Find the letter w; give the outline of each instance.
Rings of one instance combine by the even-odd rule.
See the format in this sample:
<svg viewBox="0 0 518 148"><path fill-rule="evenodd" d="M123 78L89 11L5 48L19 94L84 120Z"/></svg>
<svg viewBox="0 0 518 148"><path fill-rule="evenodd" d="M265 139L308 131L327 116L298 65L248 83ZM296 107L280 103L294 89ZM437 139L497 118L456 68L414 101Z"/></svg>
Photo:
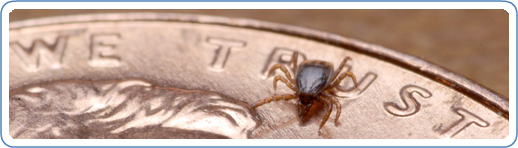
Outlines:
<svg viewBox="0 0 518 148"><path fill-rule="evenodd" d="M21 59L27 67L28 69L32 69L36 70L42 66L42 65L46 64L53 67L59 67L62 60L63 52L66 46L67 38L69 37L64 36L60 36L55 39L54 43L50 44L41 39L37 39L33 41L31 46L27 48L22 45L17 41L10 43L10 48L12 48Z"/></svg>

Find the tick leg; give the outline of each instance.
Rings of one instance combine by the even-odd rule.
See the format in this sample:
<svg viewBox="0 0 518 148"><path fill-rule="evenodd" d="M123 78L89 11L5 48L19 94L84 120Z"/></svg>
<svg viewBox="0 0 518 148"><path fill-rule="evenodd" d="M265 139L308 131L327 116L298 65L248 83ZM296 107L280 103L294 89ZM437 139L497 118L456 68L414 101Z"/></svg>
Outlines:
<svg viewBox="0 0 518 148"><path fill-rule="evenodd" d="M333 81L334 81L341 72L341 71L345 65L346 62L351 59L350 57L346 57L341 63L335 72L335 73L332 79L330 80Z"/></svg>
<svg viewBox="0 0 518 148"><path fill-rule="evenodd" d="M296 71L297 69L297 65L298 53L299 52L295 51L292 56L289 64L293 63L293 70Z"/></svg>
<svg viewBox="0 0 518 148"><path fill-rule="evenodd" d="M332 111L332 106L331 102L327 99L323 99L323 101L324 101L327 108L327 111L319 127L319 129L321 129L327 121Z"/></svg>
<svg viewBox="0 0 518 148"><path fill-rule="evenodd" d="M268 74L267 77L270 77L273 72L277 69L280 69L283 73L284 71L285 75L292 84L294 84L295 81L292 79L291 75L288 70L284 65L278 64L274 64L276 65L273 65L271 69L270 69Z"/></svg>
<svg viewBox="0 0 518 148"><path fill-rule="evenodd" d="M289 94L285 94L283 95L276 95L260 100L256 102L252 105L251 104L251 109L253 109L260 106L270 102L273 101L285 100L285 101L297 98L299 97L297 95Z"/></svg>
<svg viewBox="0 0 518 148"><path fill-rule="evenodd" d="M297 91L295 87L294 88L293 84L283 77L279 76L276 76L274 79L273 83L274 87L274 90L276 90L278 80L279 81L281 81L287 85L285 86L287 86L294 91Z"/></svg>
<svg viewBox="0 0 518 148"><path fill-rule="evenodd" d="M335 125L338 125L338 120L341 113L341 105L339 101L337 100L332 96L328 94L324 93L323 93L325 96L326 97L330 100L332 104L334 104L337 108L336 116L335 121Z"/></svg>
<svg viewBox="0 0 518 148"><path fill-rule="evenodd" d="M358 86L355 76L352 72L347 71L347 72L342 73L335 81L333 81L332 85L327 88L331 89L337 86L342 80L348 76L350 76L352 79L355 85L356 88Z"/></svg>

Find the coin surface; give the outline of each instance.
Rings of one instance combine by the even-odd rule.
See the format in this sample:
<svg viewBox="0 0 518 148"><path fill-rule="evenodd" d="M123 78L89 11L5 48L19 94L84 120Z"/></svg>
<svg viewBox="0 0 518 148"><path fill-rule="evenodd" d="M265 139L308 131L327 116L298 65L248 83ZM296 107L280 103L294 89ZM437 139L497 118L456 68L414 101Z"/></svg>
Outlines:
<svg viewBox="0 0 518 148"><path fill-rule="evenodd" d="M31 20L10 23L9 43L9 134L15 138L367 138L371 139L382 138L506 138L509 132L508 111L509 104L506 98L462 77L417 58L375 45L330 34L296 27L250 20L191 15L148 13L85 15ZM343 70L353 72L358 80L358 89L354 89L351 79L346 79L334 90L342 110L338 125L333 124L336 107L321 131L317 130L325 112L325 105L314 104L306 122L298 118L296 101L274 101L250 111L247 104L278 94L291 94L296 93L279 82L277 90L273 90L273 77L266 77L268 70L275 64L287 64L295 51L299 52L299 63L308 60L322 60L334 64L336 68L345 57L352 57ZM130 136L144 131L149 131L141 136ZM176 137L170 137L171 133L178 133ZM284 75L279 71L274 75Z"/></svg>
<svg viewBox="0 0 518 148"><path fill-rule="evenodd" d="M168 13L178 13L211 15L234 18L242 18L272 22L317 30L376 44L423 59L476 82L509 98L509 26L509 13L504 9L410 9L406 10L396 9L273 9L160 9L131 10L115 9L47 9L43 10L33 9L15 9L9 15L9 22L38 18L65 15L100 13L118 13L141 12Z"/></svg>

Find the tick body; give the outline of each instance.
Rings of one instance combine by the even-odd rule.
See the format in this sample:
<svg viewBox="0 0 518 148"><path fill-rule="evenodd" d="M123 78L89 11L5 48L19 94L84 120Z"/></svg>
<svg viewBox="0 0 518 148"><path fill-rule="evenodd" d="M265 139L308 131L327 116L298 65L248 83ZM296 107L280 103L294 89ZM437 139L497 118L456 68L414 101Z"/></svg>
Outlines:
<svg viewBox="0 0 518 148"><path fill-rule="evenodd" d="M333 69L333 64L324 61L316 60L308 60L304 61L297 67L297 62L298 52L295 52L289 64L293 64L293 69L295 72L295 79L292 79L292 77L285 65L275 64L277 65L272 66L268 74L268 78L277 68L283 71L286 77L278 76L274 77L274 89L276 89L277 83L279 81L283 82L291 89L297 93L291 94L276 95L257 101L252 105L252 109L273 101L288 100L299 98L298 102L299 118L304 118L308 113L314 101L318 101L322 103L327 107L327 111L319 127L320 130L328 119L331 113L333 105L337 106L337 111L335 121L337 125L339 116L341 112L341 105L329 91L337 86L342 80L348 76L351 77L356 87L357 85L356 79L353 73L349 72L340 73L346 62L351 58L346 57L335 72Z"/></svg>

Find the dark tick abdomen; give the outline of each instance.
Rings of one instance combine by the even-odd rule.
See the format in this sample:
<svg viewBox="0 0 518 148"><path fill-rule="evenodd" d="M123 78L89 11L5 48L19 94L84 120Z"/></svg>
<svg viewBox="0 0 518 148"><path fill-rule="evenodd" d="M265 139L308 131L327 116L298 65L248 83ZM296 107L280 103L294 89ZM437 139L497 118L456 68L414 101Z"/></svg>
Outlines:
<svg viewBox="0 0 518 148"><path fill-rule="evenodd" d="M333 67L332 64L326 62L320 61L307 61L303 63L302 63L298 69L296 79L299 93L304 96L315 96L319 93L323 91L327 85L329 78L333 71Z"/></svg>

